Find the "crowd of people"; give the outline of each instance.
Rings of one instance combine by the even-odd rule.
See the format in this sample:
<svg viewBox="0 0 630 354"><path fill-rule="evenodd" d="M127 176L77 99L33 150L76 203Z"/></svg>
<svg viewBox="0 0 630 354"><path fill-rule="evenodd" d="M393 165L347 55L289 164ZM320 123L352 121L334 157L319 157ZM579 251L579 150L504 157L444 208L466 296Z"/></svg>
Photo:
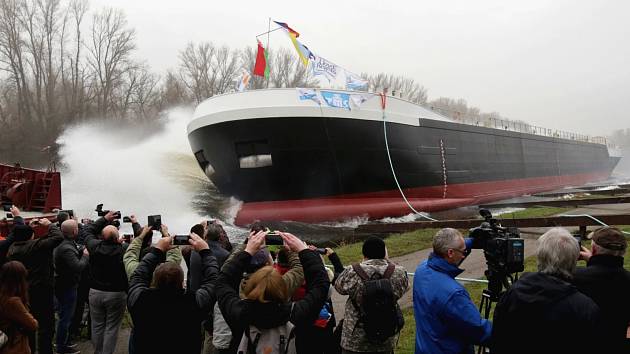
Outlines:
<svg viewBox="0 0 630 354"><path fill-rule="evenodd" d="M122 238L114 212L106 212L95 221L78 221L61 211L54 224L46 219L33 219L27 224L16 207L12 207L13 230L0 244L0 353L79 353L75 342L85 321L95 354L116 353L121 323L128 312L131 328L126 350L130 353L181 353L200 354L301 353L314 354L393 353L405 323L398 301L409 289L409 272L390 261L384 240L371 236L362 243L363 261L344 266L333 249L310 246L291 233L273 232L255 223L243 243L233 245L219 223L206 221L193 225L188 236L173 236L165 224L141 226L132 214L133 238ZM491 320L482 316L465 288L455 279L463 270L459 268L473 244L455 229L440 229L433 238L433 253L412 273L416 353L472 353L475 345L484 346L494 353L630 353L630 273L623 268L627 241L619 229L608 227L593 231L591 250L579 246L575 238L565 229L553 228L538 239L538 272L524 274L500 296ZM336 319L332 298L333 291L347 296L343 319ZM46 228L46 234L37 238L33 228ZM579 258L588 262L586 268L575 268ZM281 246L272 246L271 236L281 240ZM152 243L154 230L162 236Z"/></svg>

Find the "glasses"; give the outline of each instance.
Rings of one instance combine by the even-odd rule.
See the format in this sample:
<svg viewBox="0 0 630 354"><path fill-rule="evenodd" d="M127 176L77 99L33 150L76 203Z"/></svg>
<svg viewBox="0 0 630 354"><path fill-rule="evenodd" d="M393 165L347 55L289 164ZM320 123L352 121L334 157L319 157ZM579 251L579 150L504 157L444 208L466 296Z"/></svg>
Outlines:
<svg viewBox="0 0 630 354"><path fill-rule="evenodd" d="M453 251L456 251L462 254L463 255L465 255L466 251L466 249L462 250L456 248L452 248Z"/></svg>

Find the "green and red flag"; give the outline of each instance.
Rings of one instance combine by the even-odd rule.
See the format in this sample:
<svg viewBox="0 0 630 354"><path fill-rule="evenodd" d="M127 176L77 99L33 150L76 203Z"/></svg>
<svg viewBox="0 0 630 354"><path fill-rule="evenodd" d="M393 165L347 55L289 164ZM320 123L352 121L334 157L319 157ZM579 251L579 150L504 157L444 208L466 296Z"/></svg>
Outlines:
<svg viewBox="0 0 630 354"><path fill-rule="evenodd" d="M269 67L267 64L268 59L267 50L263 47L261 42L258 41L257 53L255 65L253 73L255 75L263 77L267 79L269 78Z"/></svg>

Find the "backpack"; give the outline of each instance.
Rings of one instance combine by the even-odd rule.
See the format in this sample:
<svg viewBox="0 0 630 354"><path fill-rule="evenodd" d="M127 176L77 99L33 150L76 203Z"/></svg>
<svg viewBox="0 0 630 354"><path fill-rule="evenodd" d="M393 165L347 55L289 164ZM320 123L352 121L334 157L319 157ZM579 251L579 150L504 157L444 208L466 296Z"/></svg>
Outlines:
<svg viewBox="0 0 630 354"><path fill-rule="evenodd" d="M260 330L254 326L250 326L245 330L237 351L238 354L296 354L295 337L294 331L295 327L290 321L285 324L274 328Z"/></svg>
<svg viewBox="0 0 630 354"><path fill-rule="evenodd" d="M395 269L395 265L388 262L387 268L382 277L377 271L370 278L358 263L351 265L363 282L362 303L360 307L353 299L354 304L360 311L358 322L363 323L363 327L369 341L377 343L382 343L399 332L404 325L404 319L401 311L394 296L390 278Z"/></svg>

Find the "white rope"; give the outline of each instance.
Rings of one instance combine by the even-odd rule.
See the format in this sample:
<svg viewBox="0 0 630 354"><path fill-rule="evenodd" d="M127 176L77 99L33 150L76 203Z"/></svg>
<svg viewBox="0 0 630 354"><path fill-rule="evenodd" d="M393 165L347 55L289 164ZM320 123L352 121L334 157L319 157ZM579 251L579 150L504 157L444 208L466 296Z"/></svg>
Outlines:
<svg viewBox="0 0 630 354"><path fill-rule="evenodd" d="M405 195L398 181L393 165L389 148L387 135L385 108L383 103L382 110L383 127L384 133L384 137L388 159L393 178L402 197L406 203L409 208L416 214L431 221L439 221L429 217L419 212L415 209L413 207L408 200ZM384 100L383 96L380 97Z"/></svg>
<svg viewBox="0 0 630 354"><path fill-rule="evenodd" d="M609 227L609 225L596 218L592 216L587 214L569 215L564 214L560 216L573 217L586 217L598 223L604 227ZM630 232L625 232L627 231L619 230L623 233L627 235L630 235Z"/></svg>

